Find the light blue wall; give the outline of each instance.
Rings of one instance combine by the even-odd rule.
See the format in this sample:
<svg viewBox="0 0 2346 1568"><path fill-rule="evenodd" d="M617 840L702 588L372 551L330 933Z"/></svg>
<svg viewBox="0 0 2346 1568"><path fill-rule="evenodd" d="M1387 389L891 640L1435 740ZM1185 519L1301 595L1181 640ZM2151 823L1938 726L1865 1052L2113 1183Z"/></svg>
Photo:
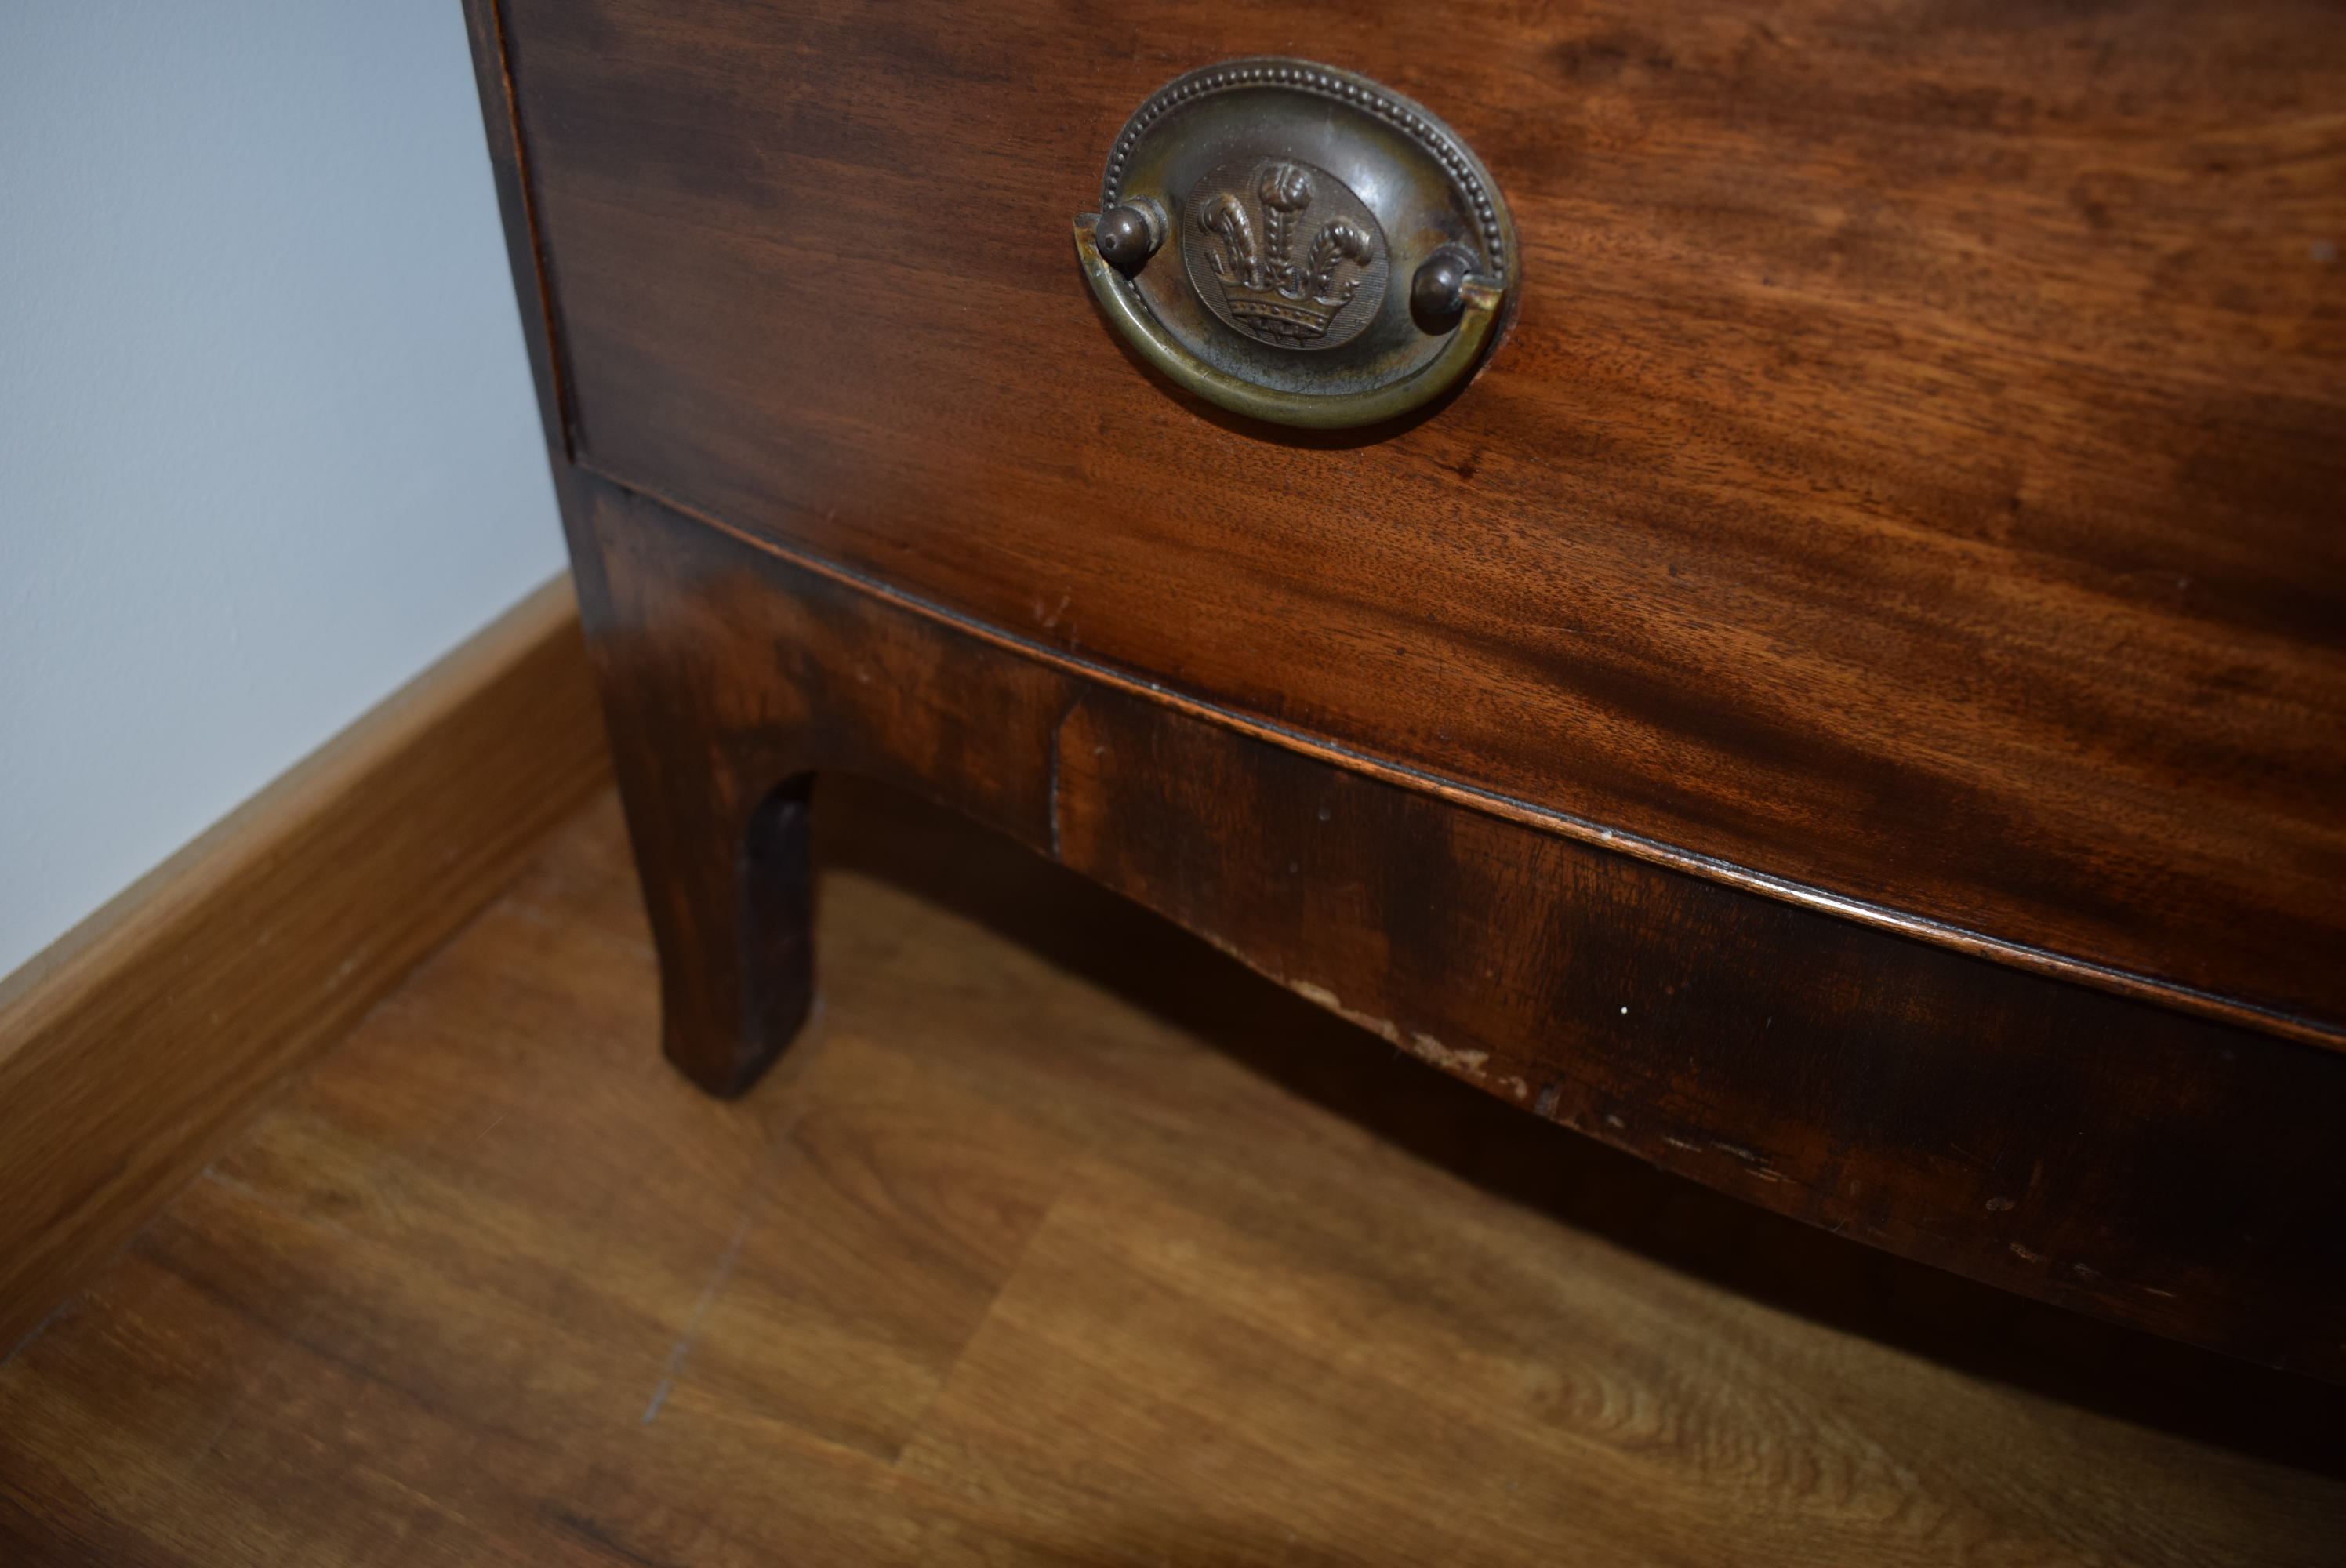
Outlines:
<svg viewBox="0 0 2346 1568"><path fill-rule="evenodd" d="M5 973L560 567L561 549L457 0L0 0L0 973Z"/></svg>

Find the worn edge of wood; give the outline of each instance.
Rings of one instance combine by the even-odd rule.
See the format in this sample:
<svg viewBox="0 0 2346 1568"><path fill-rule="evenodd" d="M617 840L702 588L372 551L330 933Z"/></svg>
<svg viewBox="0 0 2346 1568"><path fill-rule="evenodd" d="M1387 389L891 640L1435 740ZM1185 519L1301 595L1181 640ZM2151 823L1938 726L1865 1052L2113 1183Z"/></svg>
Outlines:
<svg viewBox="0 0 2346 1568"><path fill-rule="evenodd" d="M576 466L626 492L637 494L752 548L1046 665L1323 761L1484 813L1750 892L1996 962L2328 1049L2346 1052L2346 1023L2331 1024L2187 985L2018 942L1777 876L1464 782L1190 695L1144 676L1040 643L905 591L869 574L747 529L597 465L583 455Z"/></svg>
<svg viewBox="0 0 2346 1568"><path fill-rule="evenodd" d="M496 188L507 256L550 458L557 471L575 457L573 401L568 389L550 270L546 254L524 148L506 25L502 0L464 0L492 179Z"/></svg>
<svg viewBox="0 0 2346 1568"><path fill-rule="evenodd" d="M515 877L552 831L608 779L608 750L567 574L548 581L1 982L0 988L0 1359L5 1359L209 1158L280 1081L335 1040Z"/></svg>

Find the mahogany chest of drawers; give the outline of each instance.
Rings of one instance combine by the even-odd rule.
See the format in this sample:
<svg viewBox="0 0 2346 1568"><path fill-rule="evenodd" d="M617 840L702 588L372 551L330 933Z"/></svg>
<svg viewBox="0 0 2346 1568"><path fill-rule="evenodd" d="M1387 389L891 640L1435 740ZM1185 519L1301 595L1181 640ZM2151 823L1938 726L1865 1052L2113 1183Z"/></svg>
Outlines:
<svg viewBox="0 0 2346 1568"><path fill-rule="evenodd" d="M806 1010L811 779L857 771L913 786L1165 913L1381 1036L1536 1114L1770 1207L2019 1291L2329 1378L2346 1376L2346 12L2284 0L2067 6L1993 4L1264 5L467 0L492 142L566 520L664 972L668 1054L712 1091L745 1088ZM1315 429L1259 419L1118 329L1118 290L1208 290L1197 331L1251 331L1229 278L1273 263L1314 178L1317 282L1294 249L1286 338L1232 351L1305 378L1340 361L1352 300L1401 300L1445 236L1487 272L1472 224L1415 237L1378 182L1284 143L1240 170L1214 231L1198 153L1131 231L1156 272L1103 271L1117 148L1159 88L1217 63L1303 58L1384 92L1385 127L1466 150L1513 223L1504 294L1462 380L1369 424ZM1366 329L1413 345L1400 302Z"/></svg>

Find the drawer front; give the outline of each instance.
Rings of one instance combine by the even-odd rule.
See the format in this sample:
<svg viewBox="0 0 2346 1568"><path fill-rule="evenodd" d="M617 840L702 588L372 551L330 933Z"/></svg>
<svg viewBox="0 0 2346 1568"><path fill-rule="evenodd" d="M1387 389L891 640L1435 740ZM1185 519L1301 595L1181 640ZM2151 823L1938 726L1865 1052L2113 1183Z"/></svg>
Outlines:
<svg viewBox="0 0 2346 1568"><path fill-rule="evenodd" d="M577 461L613 480L1064 654L1132 674L1308 744L1414 769L1506 812L1956 942L1968 934L2245 1001L2318 1036L2346 1024L2346 13L2280 1L2073 9L2023 5L1412 6L712 4L507 0L520 137ZM1295 54L1360 70L1428 105L1475 148L1513 205L1525 260L1520 313L1472 385L1402 427L1317 434L1249 424L1157 381L1100 319L1068 241L1123 117L1179 71L1243 54Z"/></svg>

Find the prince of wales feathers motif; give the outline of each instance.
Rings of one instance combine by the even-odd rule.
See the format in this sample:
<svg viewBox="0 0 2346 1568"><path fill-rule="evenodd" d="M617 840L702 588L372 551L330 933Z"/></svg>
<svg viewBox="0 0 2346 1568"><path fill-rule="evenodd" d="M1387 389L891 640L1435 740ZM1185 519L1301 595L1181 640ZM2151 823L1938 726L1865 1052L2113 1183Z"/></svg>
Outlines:
<svg viewBox="0 0 2346 1568"><path fill-rule="evenodd" d="M1275 163L1263 169L1256 192L1264 213L1260 239L1244 201L1228 190L1206 202L1198 218L1201 229L1219 241L1221 254L1208 254L1231 315L1258 335L1295 347L1317 340L1352 297L1362 280L1357 270L1339 285L1335 277L1345 260L1363 269L1373 260L1374 245L1356 226L1338 218L1320 227L1299 264L1292 253L1300 214L1312 203L1311 175L1291 164Z"/></svg>

